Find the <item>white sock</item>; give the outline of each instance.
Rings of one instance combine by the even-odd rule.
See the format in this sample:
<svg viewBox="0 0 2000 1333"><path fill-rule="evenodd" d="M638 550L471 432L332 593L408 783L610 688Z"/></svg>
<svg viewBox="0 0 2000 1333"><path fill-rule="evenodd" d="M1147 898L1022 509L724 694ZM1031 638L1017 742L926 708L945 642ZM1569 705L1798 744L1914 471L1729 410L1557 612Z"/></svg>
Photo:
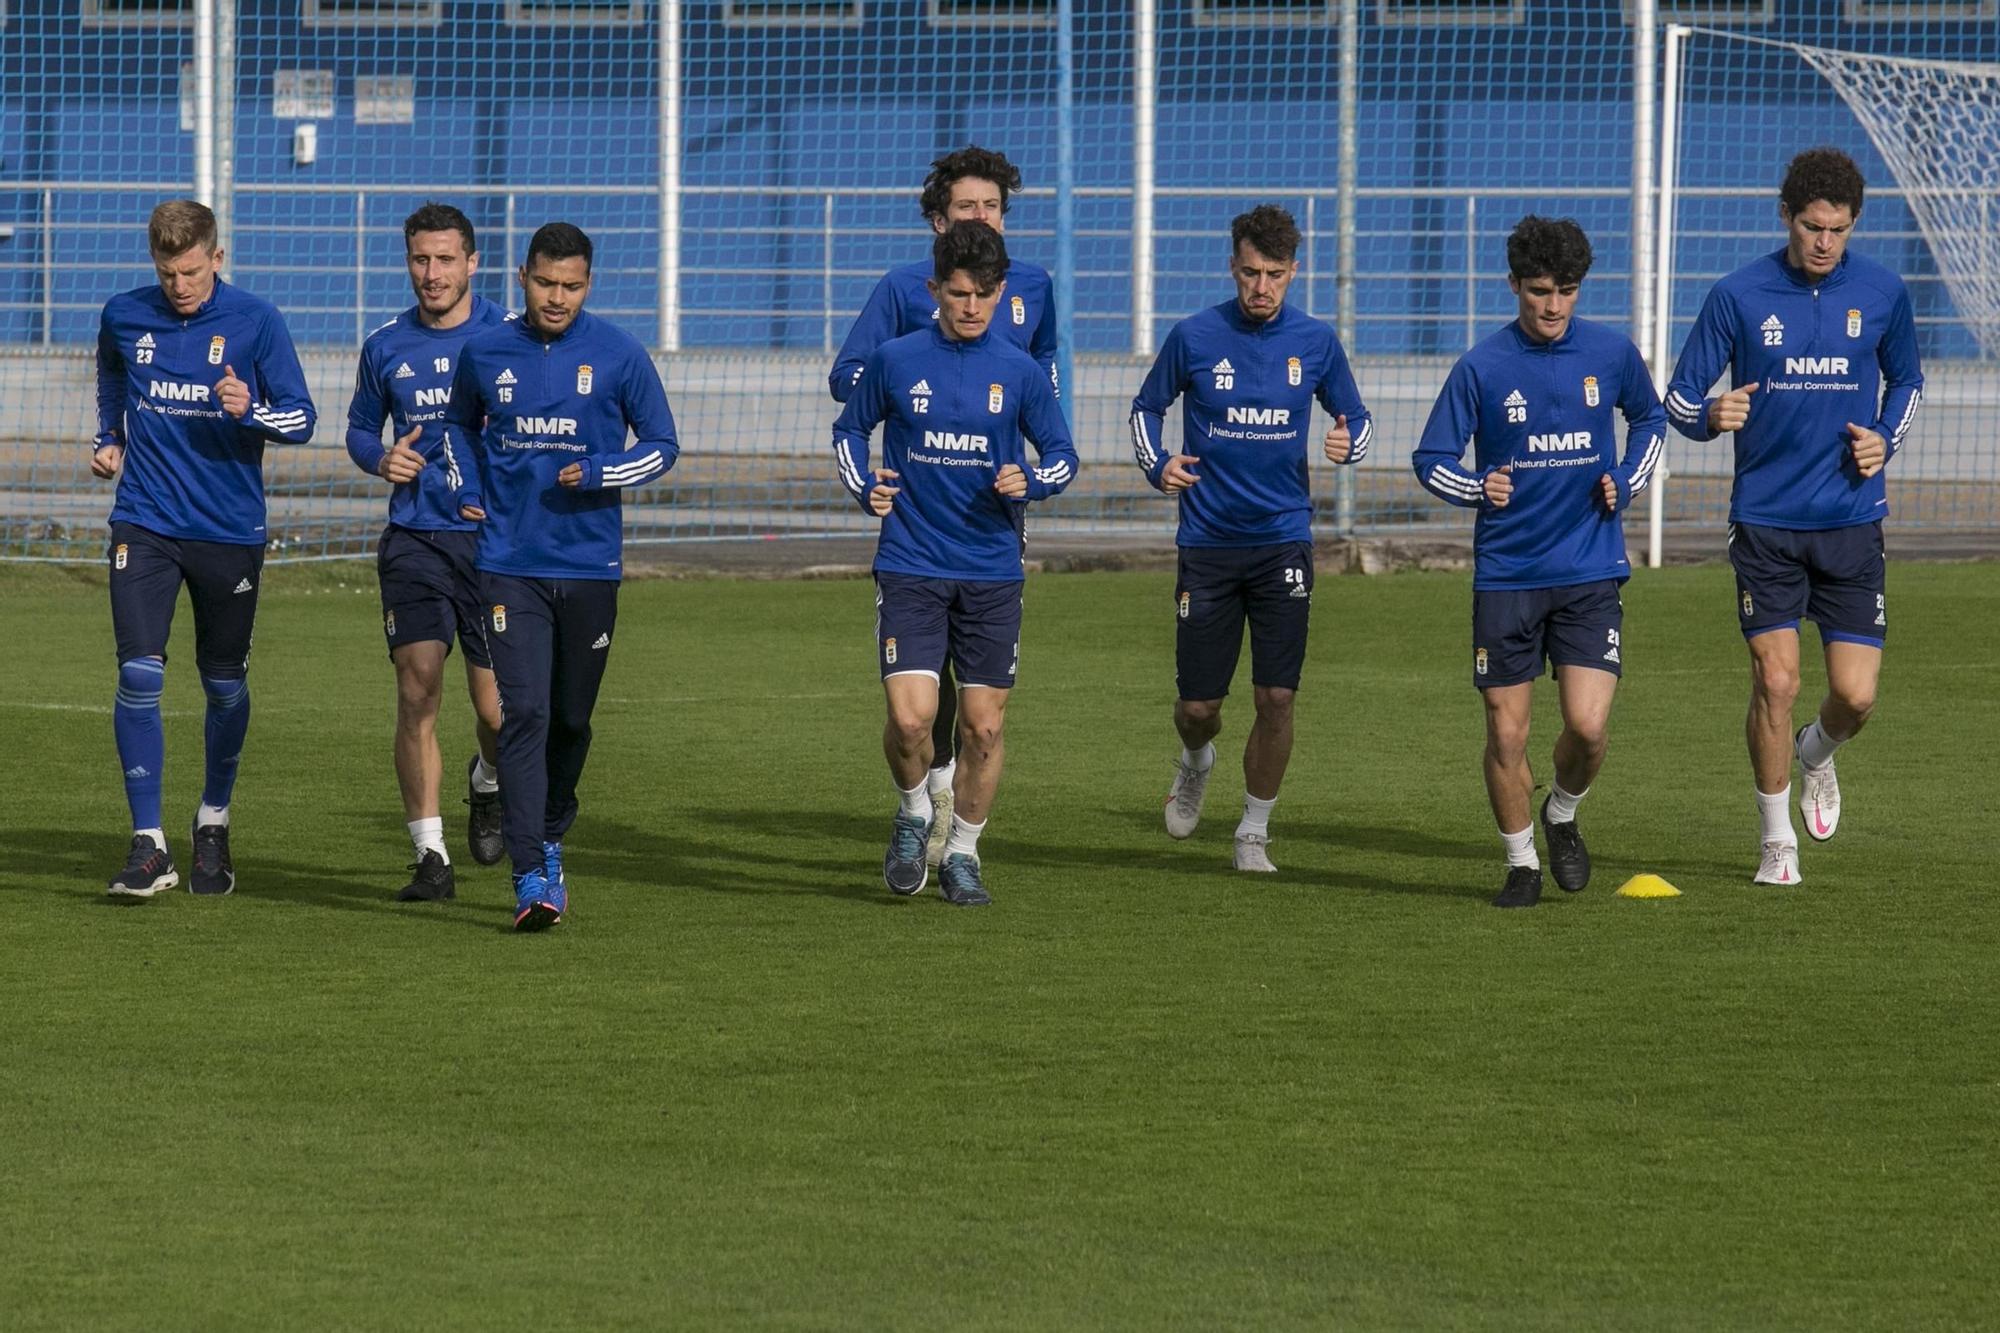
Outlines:
<svg viewBox="0 0 2000 1333"><path fill-rule="evenodd" d="M217 825L227 828L230 822L229 806L216 807L201 803L194 823L196 827L205 827Z"/></svg>
<svg viewBox="0 0 2000 1333"><path fill-rule="evenodd" d="M1200 752L1191 752L1183 747L1181 758L1182 764L1189 766L1198 771L1205 772L1212 768L1215 758L1215 751L1212 742L1204 745Z"/></svg>
<svg viewBox="0 0 2000 1333"><path fill-rule="evenodd" d="M1796 845L1796 836L1791 823L1790 812L1791 787L1789 783L1777 793L1756 792L1756 800L1762 823L1762 839L1766 842L1780 842Z"/></svg>
<svg viewBox="0 0 2000 1333"><path fill-rule="evenodd" d="M954 757L941 766L932 767L928 770L926 781L933 800L951 794L956 770L956 761Z"/></svg>
<svg viewBox="0 0 2000 1333"><path fill-rule="evenodd" d="M902 815L915 817L928 822L933 818L934 810L931 794L925 782L921 780L915 787L905 790L899 788L900 798L900 811Z"/></svg>
<svg viewBox="0 0 2000 1333"><path fill-rule="evenodd" d="M471 784L473 789L482 794L489 794L498 790L499 776L497 769L487 764L482 755L478 755L471 772Z"/></svg>
<svg viewBox="0 0 2000 1333"><path fill-rule="evenodd" d="M1837 750L1844 742L1835 740L1826 734L1820 721L1816 719L1803 731L1798 743L1798 756L1803 766L1813 769L1821 769L1832 760Z"/></svg>
<svg viewBox="0 0 2000 1333"><path fill-rule="evenodd" d="M1508 865L1514 867L1522 866L1539 869L1540 864L1534 841L1532 821L1530 825L1515 833L1502 833Z"/></svg>
<svg viewBox="0 0 2000 1333"><path fill-rule="evenodd" d="M440 816L408 821L406 825L419 859L424 851L434 851L449 865L449 858L443 834L443 820Z"/></svg>
<svg viewBox="0 0 2000 1333"><path fill-rule="evenodd" d="M1234 835L1239 838L1249 835L1268 836L1269 819L1277 798L1266 800L1255 797L1246 791L1244 801L1244 813Z"/></svg>
<svg viewBox="0 0 2000 1333"><path fill-rule="evenodd" d="M971 823L954 813L944 855L964 854L978 860L977 843L986 822Z"/></svg>
<svg viewBox="0 0 2000 1333"><path fill-rule="evenodd" d="M1550 823L1569 823L1575 821L1578 804L1588 793L1588 787L1582 792L1571 794L1562 787L1559 781L1552 780L1547 808L1547 818Z"/></svg>
<svg viewBox="0 0 2000 1333"><path fill-rule="evenodd" d="M151 838L156 846L164 851L167 847L167 840L164 831L158 828L148 828L133 830L135 836L145 836Z"/></svg>

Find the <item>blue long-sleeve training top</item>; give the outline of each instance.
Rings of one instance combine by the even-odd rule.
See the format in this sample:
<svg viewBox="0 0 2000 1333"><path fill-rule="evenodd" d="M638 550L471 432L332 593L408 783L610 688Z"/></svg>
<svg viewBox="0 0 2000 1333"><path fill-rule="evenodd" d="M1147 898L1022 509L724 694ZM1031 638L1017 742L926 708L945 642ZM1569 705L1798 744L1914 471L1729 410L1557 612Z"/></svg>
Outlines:
<svg viewBox="0 0 2000 1333"><path fill-rule="evenodd" d="M312 435L317 416L296 351L281 314L269 303L218 279L211 297L189 316L177 314L157 284L114 296L102 310L97 355L97 431L92 448L123 445L125 459L109 521L128 522L175 539L261 546L266 540L266 507L261 468L265 443L304 444ZM215 389L231 368L250 390L251 409L238 421L223 408Z"/></svg>
<svg viewBox="0 0 2000 1333"><path fill-rule="evenodd" d="M479 526L458 516L458 493L461 487L446 449L445 419L461 347L474 334L510 318L502 308L475 295L467 320L448 329L424 325L415 306L370 333L360 352L355 389L349 408L345 443L350 457L361 470L376 476L389 444L419 425L423 432L412 447L425 458L425 468L413 481L394 485L389 498L389 523L420 531L469 531Z"/></svg>
<svg viewBox="0 0 2000 1333"><path fill-rule="evenodd" d="M1284 305L1269 321L1252 321L1234 298L1176 323L1132 404L1130 423L1135 458L1156 490L1170 454L1161 441L1165 413L1177 396L1183 400L1183 452L1200 460L1191 469L1201 480L1180 493L1177 545L1188 547L1252 547L1312 539L1308 462L1318 444L1310 435L1312 401L1316 399L1332 417L1345 416L1352 440L1349 464L1365 458L1372 438L1372 420L1357 391L1345 351L1329 325Z"/></svg>
<svg viewBox="0 0 2000 1333"><path fill-rule="evenodd" d="M934 327L891 340L876 350L834 425L832 439L840 482L867 513L869 491L876 483L869 463L870 437L878 423L883 427L882 466L899 474L893 508L882 521L874 569L958 581L1021 582L1025 502L1055 496L1074 479L1079 461L1052 385L1037 362L989 330L974 340L954 341ZM1023 469L1028 487L1024 501L1002 497L993 488L999 469L1011 463ZM1026 456L1031 440L1040 462Z"/></svg>
<svg viewBox="0 0 2000 1333"><path fill-rule="evenodd" d="M1663 452L1666 418L1639 350L1619 332L1587 320L1573 319L1562 337L1546 344L1526 336L1517 320L1483 339L1456 362L1432 409L1412 461L1425 488L1453 504L1480 509L1474 529L1475 589L1528 589L1569 586L1630 576L1621 521L1625 509L1653 478ZM1513 493L1503 509L1484 501L1484 477L1507 465ZM1606 510L1600 486L1607 473L1617 485L1617 509ZM1622 462L1616 447L1614 409L1626 420L1627 436ZM1461 461L1468 441L1474 446L1474 467L1468 470Z"/></svg>
<svg viewBox="0 0 2000 1333"><path fill-rule="evenodd" d="M925 284L935 275L932 260L891 269L877 284L840 347L827 383L834 400L845 403L858 383L868 357L886 341L932 327L938 319L938 305ZM1017 259L1011 259L1005 289L991 326L1006 341L1028 353L1042 368L1059 394L1056 365L1058 344L1051 275L1044 269Z"/></svg>
<svg viewBox="0 0 2000 1333"><path fill-rule="evenodd" d="M547 338L523 318L511 319L468 338L460 353L449 405L448 466L455 466L465 482L458 503L483 510L476 564L481 570L532 578L617 580L622 576L622 490L658 477L673 466L680 448L662 381L642 343L585 310L559 335ZM580 486L563 487L557 477L572 462L584 467ZM467 469L458 449L468 447L477 466Z"/></svg>
<svg viewBox="0 0 2000 1333"><path fill-rule="evenodd" d="M1863 480L1852 458L1849 422L1882 434L1891 460L1904 444L1922 398L1923 381L1911 304L1901 279L1881 265L1851 252L1817 283L1787 263L1780 249L1726 276L1712 288L1684 346L1665 398L1669 419L1680 433L1698 441L1712 440L1707 392L1726 368L1733 388L1755 383L1746 423L1734 434L1735 466L1729 520L1799 530L1832 529L1877 521L1887 515L1886 468Z"/></svg>

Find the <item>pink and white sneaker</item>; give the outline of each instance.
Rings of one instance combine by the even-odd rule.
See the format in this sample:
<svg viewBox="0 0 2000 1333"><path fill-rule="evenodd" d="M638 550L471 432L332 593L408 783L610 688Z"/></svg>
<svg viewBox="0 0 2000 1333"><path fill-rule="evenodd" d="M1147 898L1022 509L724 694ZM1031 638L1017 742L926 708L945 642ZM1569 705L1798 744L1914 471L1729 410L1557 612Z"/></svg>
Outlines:
<svg viewBox="0 0 2000 1333"><path fill-rule="evenodd" d="M1765 841L1762 845L1762 854L1759 868L1753 879L1754 883L1766 884L1793 885L1801 882L1798 859L1798 849L1795 842Z"/></svg>
<svg viewBox="0 0 2000 1333"><path fill-rule="evenodd" d="M1832 839L1838 826L1841 808L1841 798L1833 760L1829 758L1824 766L1817 768L1807 767L1801 757L1800 762L1801 781L1798 804L1807 831L1817 842ZM1795 738L1795 755L1803 733L1803 728Z"/></svg>

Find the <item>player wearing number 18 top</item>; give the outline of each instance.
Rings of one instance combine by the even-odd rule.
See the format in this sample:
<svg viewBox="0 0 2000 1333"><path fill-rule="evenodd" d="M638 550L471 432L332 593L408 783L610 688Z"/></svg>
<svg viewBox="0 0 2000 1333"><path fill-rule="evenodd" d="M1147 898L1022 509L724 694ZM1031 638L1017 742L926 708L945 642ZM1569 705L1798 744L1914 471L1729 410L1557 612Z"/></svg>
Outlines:
<svg viewBox="0 0 2000 1333"><path fill-rule="evenodd" d="M103 309L97 355L98 432L90 465L95 476L120 479L110 517L110 593L119 667L114 729L134 830L126 865L108 884L111 895L144 898L178 883L160 814L164 750L160 706L168 640L180 587L186 584L195 622L195 662L207 700L204 793L193 823L191 892L224 895L234 888L229 808L250 716L247 670L267 533L262 464L266 444L302 444L311 437L317 416L287 326L275 307L221 280L223 257L212 212L197 202L175 199L153 210L147 236L158 283L113 297Z"/></svg>
<svg viewBox="0 0 2000 1333"><path fill-rule="evenodd" d="M1573 219L1523 218L1507 239L1510 279L1519 317L1460 357L1439 395L1413 458L1419 480L1443 500L1480 510L1474 528L1472 681L1482 695L1486 721L1484 772L1490 803L1506 848L1508 874L1495 907L1535 906L1543 884L1530 815L1534 781L1526 756L1534 682L1547 659L1557 678L1563 728L1554 747L1554 782L1540 811L1557 885L1570 893L1586 887L1592 869L1575 814L1605 758L1609 712L1622 670L1620 586L1630 575L1620 516L1655 473L1663 448L1665 419L1642 356L1626 337L1606 326L1574 318L1578 292L1593 258L1588 240ZM1614 410L1627 422L1622 462L1616 448ZM1468 440L1476 454L1472 471L1461 462Z"/></svg>
<svg viewBox="0 0 2000 1333"><path fill-rule="evenodd" d="M1735 468L1729 517L1739 625L1751 657L1752 687L1746 730L1763 833L1756 883L1798 883L1798 849L1789 814L1791 763L1796 755L1802 780L1799 803L1808 831L1817 841L1832 838L1842 810L1833 754L1860 731L1873 710L1887 628L1882 520L1889 510L1883 470L1902 448L1921 400L1923 383L1911 303L1902 281L1886 268L1846 249L1863 204L1864 181L1853 161L1834 149L1813 149L1793 159L1781 188L1779 214L1787 229L1786 246L1721 279L1710 292L1684 347L1666 396L1674 428L1698 441L1734 432ZM1805 617L1819 624L1829 687L1813 721L1794 734L1791 715L1799 688L1800 622ZM1704 396L1726 368L1733 387L1714 399Z"/></svg>
<svg viewBox="0 0 2000 1333"><path fill-rule="evenodd" d="M1233 860L1237 870L1271 872L1268 823L1292 749L1294 699L1303 666L1314 577L1307 433L1315 400L1335 419L1322 444L1325 458L1340 465L1363 459L1373 431L1339 340L1326 324L1285 305L1301 235L1288 212L1267 204L1233 219L1229 266L1237 296L1174 325L1131 407L1134 453L1150 484L1179 500L1175 726L1184 745L1164 810L1168 833L1183 839L1195 830L1213 763L1223 704L1237 665L1246 618L1250 632L1255 719L1246 741L1244 814L1236 829ZM1183 400L1183 452L1169 455L1163 444L1163 416L1177 396Z"/></svg>

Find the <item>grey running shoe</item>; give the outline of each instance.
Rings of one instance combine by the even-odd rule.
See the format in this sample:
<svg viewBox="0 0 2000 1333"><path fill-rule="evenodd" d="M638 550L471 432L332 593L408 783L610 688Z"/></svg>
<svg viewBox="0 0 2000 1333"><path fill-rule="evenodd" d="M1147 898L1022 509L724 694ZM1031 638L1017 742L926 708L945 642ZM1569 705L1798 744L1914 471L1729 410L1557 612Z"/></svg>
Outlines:
<svg viewBox="0 0 2000 1333"><path fill-rule="evenodd" d="M940 868L940 895L950 904L964 907L987 905L993 900L983 884L980 861L976 857L963 853L952 853L945 858Z"/></svg>
<svg viewBox="0 0 2000 1333"><path fill-rule="evenodd" d="M890 841L883 861L883 877L885 885L894 893L907 897L920 893L928 881L929 869L925 858L931 822L899 813L893 823Z"/></svg>

